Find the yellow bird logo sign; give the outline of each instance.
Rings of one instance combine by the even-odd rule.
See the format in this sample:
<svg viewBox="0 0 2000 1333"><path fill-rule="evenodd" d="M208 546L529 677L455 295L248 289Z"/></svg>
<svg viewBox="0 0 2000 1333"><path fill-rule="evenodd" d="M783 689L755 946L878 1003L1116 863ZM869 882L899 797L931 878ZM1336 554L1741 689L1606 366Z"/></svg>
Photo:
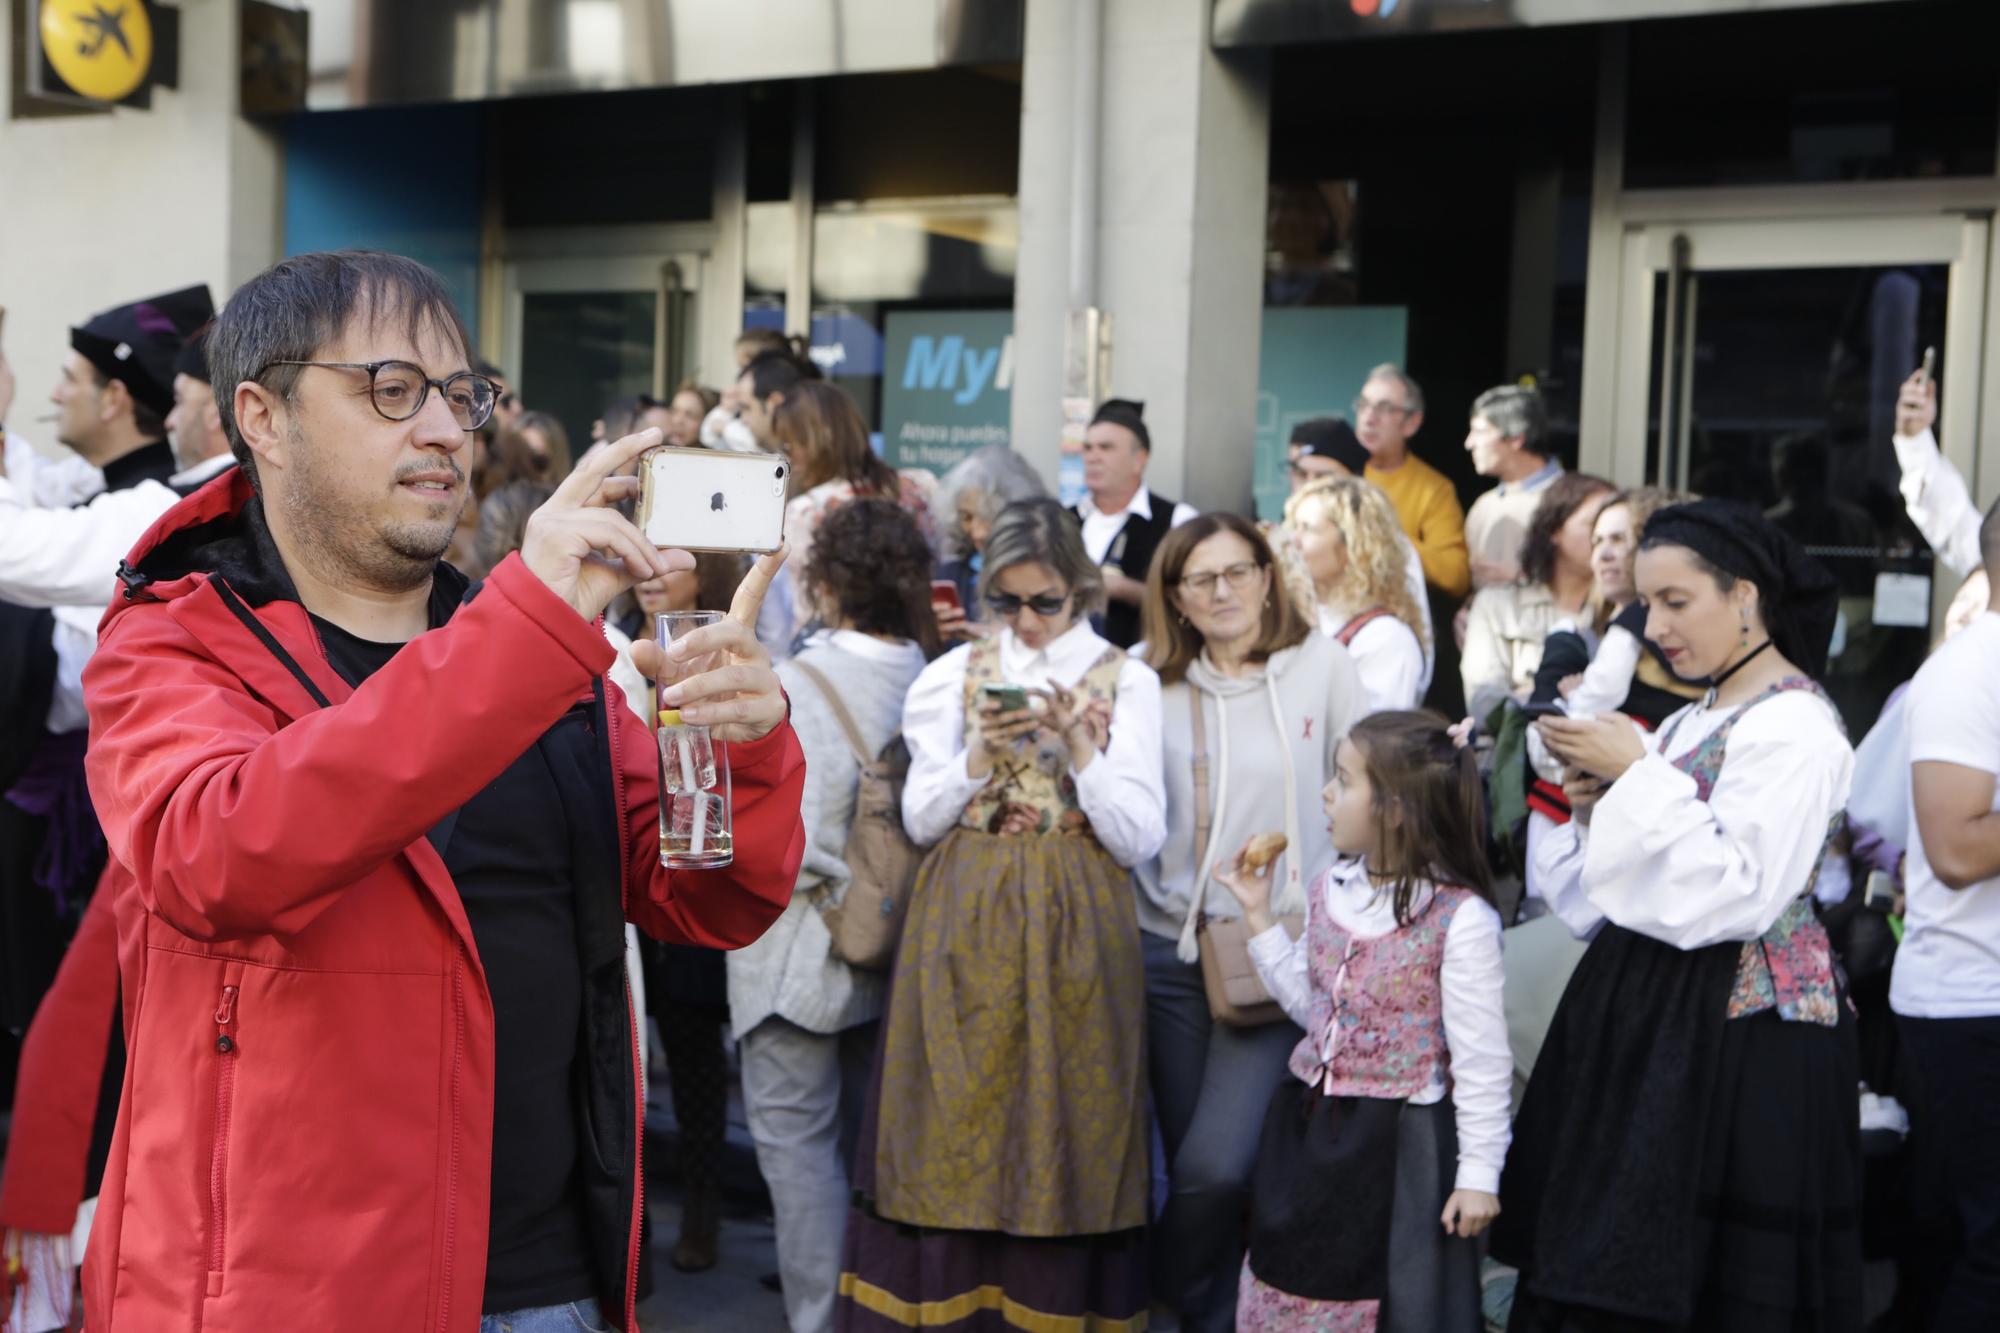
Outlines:
<svg viewBox="0 0 2000 1333"><path fill-rule="evenodd" d="M153 57L153 36L149 17L142 0L42 0L38 29L44 58L64 82L80 96L114 103L129 96L144 84Z"/></svg>

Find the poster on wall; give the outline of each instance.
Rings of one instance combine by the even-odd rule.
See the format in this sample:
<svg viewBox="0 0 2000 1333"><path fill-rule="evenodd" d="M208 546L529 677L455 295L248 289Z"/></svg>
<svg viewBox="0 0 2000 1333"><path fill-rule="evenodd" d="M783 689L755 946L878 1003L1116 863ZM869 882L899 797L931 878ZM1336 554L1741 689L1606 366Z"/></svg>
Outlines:
<svg viewBox="0 0 2000 1333"><path fill-rule="evenodd" d="M1318 416L1352 417L1352 404L1371 369L1385 362L1405 363L1408 309L1397 305L1266 309L1263 313L1253 482L1259 518L1279 520L1289 488L1286 447L1294 424Z"/></svg>
<svg viewBox="0 0 2000 1333"><path fill-rule="evenodd" d="M884 321L881 432L884 458L896 468L921 467L941 474L980 446L1010 443L1013 314L1006 310L902 311L889 313Z"/></svg>

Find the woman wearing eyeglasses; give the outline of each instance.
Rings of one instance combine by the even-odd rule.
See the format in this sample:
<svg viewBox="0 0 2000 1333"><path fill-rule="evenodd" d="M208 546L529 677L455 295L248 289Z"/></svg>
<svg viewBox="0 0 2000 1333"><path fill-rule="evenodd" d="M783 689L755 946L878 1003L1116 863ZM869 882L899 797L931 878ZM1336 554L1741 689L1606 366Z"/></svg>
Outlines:
<svg viewBox="0 0 2000 1333"><path fill-rule="evenodd" d="M1170 1194L1160 1225L1157 1295L1178 1311L1187 1332L1233 1329L1243 1250L1242 1219L1258 1144L1255 1128L1282 1080L1299 1033L1282 1015L1261 1026L1229 1026L1213 1021L1199 961L1201 919L1240 919L1241 904L1209 871L1255 835L1283 830L1288 844L1273 866L1275 911L1303 914L1306 885L1333 863L1334 855L1320 801L1340 738L1367 710L1362 684L1346 646L1314 629L1300 614L1264 537L1253 524L1233 514L1211 512L1174 529L1162 542L1149 577L1143 615L1146 661L1159 673L1168 836L1158 856L1139 866L1137 904L1145 968L1151 1089L1167 1156ZM1207 781L1198 791L1197 763Z"/></svg>
<svg viewBox="0 0 2000 1333"><path fill-rule="evenodd" d="M909 836L931 848L917 880L896 961L873 1087L856 1154L857 1206L849 1216L836 1328L880 1328L883 1315L920 1306L977 1312L1007 1308L1013 1326L1113 1327L1145 1316L1145 1238L1150 1180L1142 1031L1146 995L1128 868L1154 856L1166 834L1157 676L1092 631L1087 615L1103 603L1102 575L1086 556L1075 520L1054 500L1035 498L1002 509L986 542L980 588L1000 632L955 649L919 674L905 702L903 732L912 757L902 808Z"/></svg>

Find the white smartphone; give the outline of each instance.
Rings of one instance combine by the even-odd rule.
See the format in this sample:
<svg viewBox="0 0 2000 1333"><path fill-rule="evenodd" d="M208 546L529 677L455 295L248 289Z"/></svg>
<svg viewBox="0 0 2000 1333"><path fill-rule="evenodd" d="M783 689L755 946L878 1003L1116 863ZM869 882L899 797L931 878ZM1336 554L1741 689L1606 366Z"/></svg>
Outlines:
<svg viewBox="0 0 2000 1333"><path fill-rule="evenodd" d="M782 545L789 465L781 455L761 453L739 453L669 446L651 450L641 456L641 490L637 523L643 533L659 547L702 551L766 553Z"/></svg>

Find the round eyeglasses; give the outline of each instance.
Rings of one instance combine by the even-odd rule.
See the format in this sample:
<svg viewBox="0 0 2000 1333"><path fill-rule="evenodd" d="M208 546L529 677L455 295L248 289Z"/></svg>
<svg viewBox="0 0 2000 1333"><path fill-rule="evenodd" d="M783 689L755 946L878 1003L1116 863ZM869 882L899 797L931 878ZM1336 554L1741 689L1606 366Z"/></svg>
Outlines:
<svg viewBox="0 0 2000 1333"><path fill-rule="evenodd" d="M368 372L370 397L376 412L389 421L406 421L422 410L432 388L439 390L458 425L465 431L478 430L491 419L500 393L497 384L485 377L466 370L441 380L426 377L420 367L402 360L388 360L365 363L343 363L301 360L277 360L268 364L362 371Z"/></svg>

